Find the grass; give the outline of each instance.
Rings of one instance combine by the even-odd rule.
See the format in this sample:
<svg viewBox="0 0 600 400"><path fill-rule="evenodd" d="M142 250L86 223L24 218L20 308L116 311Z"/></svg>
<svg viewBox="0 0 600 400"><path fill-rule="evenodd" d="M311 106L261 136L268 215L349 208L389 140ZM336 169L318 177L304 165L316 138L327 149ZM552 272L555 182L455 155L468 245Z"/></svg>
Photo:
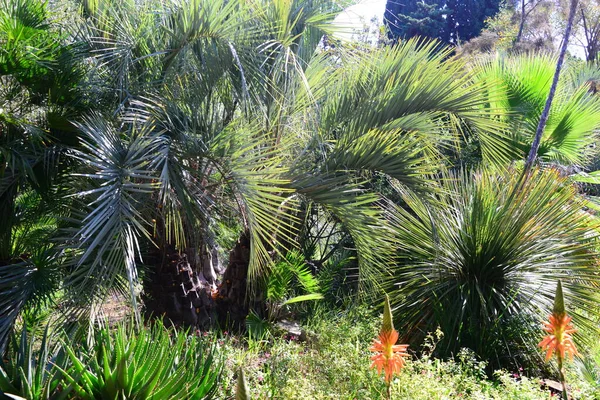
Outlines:
<svg viewBox="0 0 600 400"><path fill-rule="evenodd" d="M313 399L317 400L334 399L383 399L386 389L383 380L370 367L370 346L379 329L381 318L368 308L361 306L344 311L317 310L305 323L307 333L305 341L274 334L264 341L248 340L236 336L224 335L220 342L220 349L227 359L221 386L216 397L220 399L233 398L235 390L235 372L239 366L244 368L252 399ZM439 360L430 356L431 352L440 339L441 331L429 335L419 357L413 356L402 373L392 383L392 399L517 399L521 400L548 399L551 393L542 387L540 378L523 376L517 371L497 371L491 380L486 375L486 364L477 360L473 353L463 348L454 361ZM577 376L573 365L569 381L574 399L590 399L599 398L593 387Z"/></svg>
<svg viewBox="0 0 600 400"><path fill-rule="evenodd" d="M303 322L304 332L301 338L281 332L271 332L262 340L251 339L246 335L233 335L228 332L172 331L158 325L121 337L123 343L142 343L146 337L169 339L181 345L199 343L214 350L215 367L222 372L213 399L235 399L236 375L239 368L243 367L252 399L372 400L385 398L386 386L383 380L370 366L370 347L380 328L381 317L375 309L362 305L351 305L346 308L327 307L325 302L313 304ZM442 360L432 356L437 344L441 342L443 333L439 330L428 335L421 349L408 349L412 356L403 370L392 382L392 398L417 400L444 399L498 399L531 400L552 398L549 390L542 387L542 378L525 376L519 371L496 371L491 378L486 363L480 362L471 350L463 349L451 360ZM600 400L600 346L584 353L590 353L587 378L580 362L570 363L567 376L573 399ZM136 351L131 356L142 361L125 358L140 371L148 374L151 358L146 359ZM97 347L87 348L85 342L71 343L76 354L92 354L90 360L97 360ZM79 375L67 360L62 364L53 357L50 366L56 362L76 380ZM85 363L89 375L104 376L102 365ZM202 359L201 353L191 350L181 359L193 366L196 359ZM185 388L198 379L194 368L183 369L189 373L182 383ZM99 335L119 336L120 330L108 327L109 331L98 331ZM165 362L165 357L156 355L168 369L169 362ZM39 360L49 360L48 355L38 354ZM48 380L39 389L44 389L53 382ZM27 396L33 400L47 397ZM119 352L108 350L111 357ZM100 389L114 386L102 384ZM117 370L120 363L112 365Z"/></svg>

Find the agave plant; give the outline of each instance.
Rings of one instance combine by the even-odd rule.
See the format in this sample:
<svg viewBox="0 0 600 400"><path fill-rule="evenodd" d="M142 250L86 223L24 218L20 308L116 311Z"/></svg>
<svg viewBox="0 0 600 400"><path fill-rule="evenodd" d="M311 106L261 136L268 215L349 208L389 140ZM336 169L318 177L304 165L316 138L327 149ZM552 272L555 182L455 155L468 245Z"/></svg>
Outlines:
<svg viewBox="0 0 600 400"><path fill-rule="evenodd" d="M545 311L552 306L555 283L560 279L572 302L573 320L580 327L594 331L593 317L577 310L594 310L599 282L595 270L595 255L596 221L583 210L575 188L555 170L537 171L524 183L516 170L501 174L486 172L464 173L446 178L444 193L435 207L427 207L410 198L405 198L412 207L412 212L401 210L396 223L401 239L398 250L398 264L386 286L400 327L410 341L419 341L439 326L444 333L444 338L437 349L441 355L456 354L461 347L468 347L494 365L507 365L514 361L525 362L536 347L537 328L528 327L545 317Z"/></svg>

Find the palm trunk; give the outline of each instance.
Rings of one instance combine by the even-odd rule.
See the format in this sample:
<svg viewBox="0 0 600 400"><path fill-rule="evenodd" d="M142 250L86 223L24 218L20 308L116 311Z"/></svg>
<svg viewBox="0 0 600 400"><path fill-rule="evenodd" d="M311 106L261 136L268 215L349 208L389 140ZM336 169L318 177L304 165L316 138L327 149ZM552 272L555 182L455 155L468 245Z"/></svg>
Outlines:
<svg viewBox="0 0 600 400"><path fill-rule="evenodd" d="M230 253L229 261L224 273L216 298L218 316L220 324L224 327L229 326L241 329L244 327L246 317L249 311L249 300L247 294L247 281L250 258L250 243L249 234L246 230L241 236L236 244Z"/></svg>
<svg viewBox="0 0 600 400"><path fill-rule="evenodd" d="M146 282L144 303L148 315L163 317L175 324L195 327L201 329L207 329L218 323L222 327L243 329L250 305L247 289L247 281L250 258L250 242L248 232L244 232L231 251L226 269L222 272L218 261L215 242L212 246L202 243L198 246L180 251L171 244L164 244L153 254L151 263L156 267L151 279Z"/></svg>
<svg viewBox="0 0 600 400"><path fill-rule="evenodd" d="M555 72L549 94L539 122L533 142L529 153L527 159L525 167L525 173L528 174L533 166L535 160L540 146L543 133L548 119L549 113L556 90L559 78L567 48L575 14L578 0L571 0L569 16Z"/></svg>
<svg viewBox="0 0 600 400"><path fill-rule="evenodd" d="M147 314L153 316L162 316L177 325L185 325L205 329L209 328L217 322L216 306L213 297L220 271L217 245L211 240L206 239L209 235L196 235L195 244L185 249L179 249L166 239L164 221L158 221L155 235L155 241L159 246L150 257L150 264L154 266L154 271L145 282L144 297L144 302Z"/></svg>
<svg viewBox="0 0 600 400"><path fill-rule="evenodd" d="M216 287L216 281L208 282L195 260L196 249L188 249L184 252L178 251L172 246L168 246L165 250L157 252L154 258L155 271L150 282L146 283L145 293L146 297L144 302L146 307L147 313L156 316L163 316L176 325L183 325L206 329L212 326L216 321L215 305L212 296L212 289Z"/></svg>

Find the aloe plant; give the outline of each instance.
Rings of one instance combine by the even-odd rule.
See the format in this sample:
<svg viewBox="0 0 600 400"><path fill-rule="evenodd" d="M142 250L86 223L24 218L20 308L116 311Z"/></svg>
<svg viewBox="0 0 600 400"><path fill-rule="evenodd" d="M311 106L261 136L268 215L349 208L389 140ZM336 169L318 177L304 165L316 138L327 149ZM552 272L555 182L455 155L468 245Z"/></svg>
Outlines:
<svg viewBox="0 0 600 400"><path fill-rule="evenodd" d="M0 358L0 394L14 398L21 398L29 400L64 399L69 395L72 389L69 385L64 385L62 379L62 371L68 360L60 345L53 344L47 326L38 345L35 335L28 336L28 331L25 325L19 335L13 335L7 359Z"/></svg>
<svg viewBox="0 0 600 400"><path fill-rule="evenodd" d="M122 324L113 332L107 329L96 331L94 345L84 345L80 348L65 347L72 366L65 373L65 379L73 388L78 398L85 399L169 399L210 399L216 390L220 375L220 364L215 358L214 350L205 344L200 338L165 328L163 324L157 323L151 328L142 329L136 332L133 327Z"/></svg>

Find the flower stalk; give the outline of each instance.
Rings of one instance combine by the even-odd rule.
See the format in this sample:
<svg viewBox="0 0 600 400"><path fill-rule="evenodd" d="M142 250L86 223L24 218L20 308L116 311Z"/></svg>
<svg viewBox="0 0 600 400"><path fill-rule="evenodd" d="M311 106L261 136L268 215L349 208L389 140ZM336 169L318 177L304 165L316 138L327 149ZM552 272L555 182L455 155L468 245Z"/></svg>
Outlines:
<svg viewBox="0 0 600 400"><path fill-rule="evenodd" d="M564 303L564 299L561 282L559 280L557 287L554 303L553 311L549 318L549 322L544 322L544 330L548 333L539 344L542 349L546 350L546 361L550 360L554 354L556 354L559 373L559 377L562 388L562 395L564 399L568 400L569 398L564 371L564 363L567 353L571 359L578 353L572 338L572 334L576 332L571 322L571 317L566 314Z"/></svg>
<svg viewBox="0 0 600 400"><path fill-rule="evenodd" d="M394 329L389 298L386 294L384 308L383 323L378 338L374 340L370 350L376 354L371 357L372 363L371 368L376 368L379 374L384 373L387 389L387 398L391 400L391 382L394 374L398 374L405 365L405 361L404 357L408 356L407 352L408 345L396 345L399 336L398 332Z"/></svg>

